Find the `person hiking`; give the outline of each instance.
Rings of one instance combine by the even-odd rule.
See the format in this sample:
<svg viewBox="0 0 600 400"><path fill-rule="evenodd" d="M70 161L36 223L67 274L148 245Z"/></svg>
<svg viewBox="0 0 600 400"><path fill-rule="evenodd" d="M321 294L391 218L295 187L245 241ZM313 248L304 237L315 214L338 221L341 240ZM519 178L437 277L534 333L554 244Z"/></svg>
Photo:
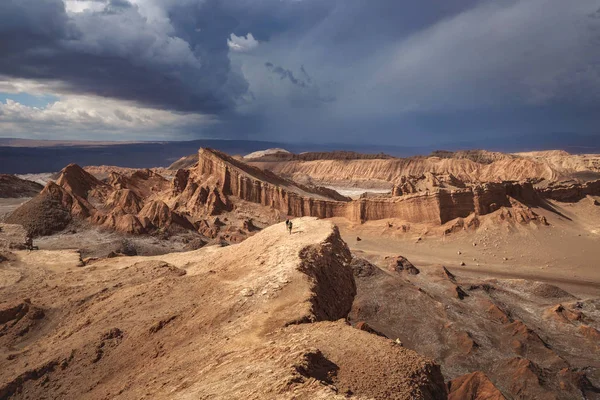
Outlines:
<svg viewBox="0 0 600 400"><path fill-rule="evenodd" d="M288 226L289 233L291 236L292 230L292 223L290 220Z"/></svg>
<svg viewBox="0 0 600 400"><path fill-rule="evenodd" d="M34 246L33 245L33 239L32 237L28 235L25 239L25 245L26 249L30 251L33 250Z"/></svg>
<svg viewBox="0 0 600 400"><path fill-rule="evenodd" d="M286 228L287 229L289 229L290 220L288 219L287 218L285 222Z"/></svg>

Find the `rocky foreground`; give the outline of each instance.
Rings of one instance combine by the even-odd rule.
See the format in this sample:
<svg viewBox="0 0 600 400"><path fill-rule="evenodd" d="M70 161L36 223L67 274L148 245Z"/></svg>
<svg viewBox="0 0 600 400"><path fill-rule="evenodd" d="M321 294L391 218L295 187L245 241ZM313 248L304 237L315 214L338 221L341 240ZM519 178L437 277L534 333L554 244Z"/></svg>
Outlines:
<svg viewBox="0 0 600 400"><path fill-rule="evenodd" d="M353 396L360 398L436 399L445 397L447 391L439 366L432 361L385 338L354 328L344 321L352 306L356 290L348 249L331 223L306 218L294 221L294 231L290 236L282 224L272 226L240 244L228 247L209 247L192 252L150 257L123 257L101 260L81 268L76 252L16 252L4 255L0 293L0 398L91 398L155 399L190 398L282 398L309 399Z"/></svg>
<svg viewBox="0 0 600 400"><path fill-rule="evenodd" d="M441 266L421 269L402 257L380 258L373 263L352 256L336 227L327 221L303 218L293 220L294 228L290 235L282 223L266 228L238 245L205 247L200 250L149 257L126 256L90 261L84 266L77 251L4 251L0 261L0 399L87 398L92 399L187 398L302 399L335 398L394 399L526 399L595 399L600 397L600 298L580 299L554 286L533 281L465 278Z"/></svg>

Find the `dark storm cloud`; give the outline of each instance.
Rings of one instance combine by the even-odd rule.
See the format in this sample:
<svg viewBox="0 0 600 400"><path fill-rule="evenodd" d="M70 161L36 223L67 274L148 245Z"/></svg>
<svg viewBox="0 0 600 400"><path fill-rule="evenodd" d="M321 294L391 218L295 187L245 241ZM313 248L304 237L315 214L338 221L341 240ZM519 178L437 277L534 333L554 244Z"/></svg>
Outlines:
<svg viewBox="0 0 600 400"><path fill-rule="evenodd" d="M233 107L236 98L248 89L245 80L231 71L227 54L228 48L223 35L230 32L227 27L219 28L219 21L206 25L206 33L196 33L195 28L187 30L188 42L173 34L171 25L156 25L140 14L139 8L123 0L107 1L103 10L98 12L88 11L68 16L62 0L9 0L0 4L0 74L16 78L61 81L69 91L133 101L159 108L214 113ZM211 15L211 10L207 4L202 11Z"/></svg>
<svg viewBox="0 0 600 400"><path fill-rule="evenodd" d="M510 0L502 2L487 0L426 0L418 2L399 0L95 0L98 7L78 13L68 13L62 0L0 0L0 75L56 83L62 92L100 96L183 113L213 114L217 123L197 135L248 135L260 138L332 141L340 134L344 140L436 141L444 137L468 138L477 135L500 135L522 131L548 130L554 126L586 133L596 132L597 120L589 110L600 109L600 13L596 0ZM252 45L235 52L235 46L252 37ZM228 46L232 33L238 42Z"/></svg>
<svg viewBox="0 0 600 400"><path fill-rule="evenodd" d="M254 2L235 0L157 1L168 19L168 27L156 27L141 14L138 7L125 0L95 1L106 6L100 11L68 15L62 0L4 0L0 6L0 74L12 77L40 80L53 80L61 82L69 91L135 101L145 105L189 112L218 113L234 107L236 99L247 92L248 84L245 78L231 69L226 40L231 33L245 34L251 31L259 41L269 41L275 34L290 33L295 37L301 36L331 19L332 14L339 14L344 23L336 27L337 33L325 33L323 40L334 42L350 41L359 36L369 37L370 33L363 30L368 24L360 24L358 31L351 21L366 9L372 19L380 18L385 12L393 12L401 18L400 8L390 1L375 2L373 7L364 7L362 2L320 1L313 0L295 1L264 0ZM276 66L273 72L301 87L307 84L289 70ZM388 18L384 23L387 31L400 24Z"/></svg>

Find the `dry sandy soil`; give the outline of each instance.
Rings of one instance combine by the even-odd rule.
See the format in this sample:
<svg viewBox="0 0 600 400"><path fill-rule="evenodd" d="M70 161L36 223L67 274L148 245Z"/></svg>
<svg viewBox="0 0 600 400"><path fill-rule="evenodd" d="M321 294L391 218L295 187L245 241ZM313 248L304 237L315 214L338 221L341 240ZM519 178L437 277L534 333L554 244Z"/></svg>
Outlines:
<svg viewBox="0 0 600 400"><path fill-rule="evenodd" d="M445 397L446 389L438 367L429 360L391 341L354 328L342 320L350 310L356 289L352 272L347 266L351 254L331 223L306 218L294 220L294 233L288 234L283 224L274 225L240 244L224 248L210 247L191 252L151 257L122 257L104 260L81 266L78 253L71 251L18 251L6 254L0 272L0 398L46 399L55 398L249 399L260 398L304 399L344 398L352 393L356 398L415 398L432 399Z"/></svg>
<svg viewBox="0 0 600 400"><path fill-rule="evenodd" d="M32 198L0 198L0 222L3 218L3 217L10 213L16 209L23 204L30 200Z"/></svg>
<svg viewBox="0 0 600 400"><path fill-rule="evenodd" d="M498 221L495 214L484 216L481 228L443 235L444 226L437 228L391 220L374 221L363 224L351 224L341 218L333 220L339 226L343 237L353 252L373 260L401 254L418 266L424 268L443 265L467 275L540 280L555 284L577 294L587 296L600 296L600 207L593 205L588 198L576 203L566 203L552 202L553 207L561 213L564 217L540 208L534 211L547 218L549 226L530 224L525 226L505 221Z"/></svg>

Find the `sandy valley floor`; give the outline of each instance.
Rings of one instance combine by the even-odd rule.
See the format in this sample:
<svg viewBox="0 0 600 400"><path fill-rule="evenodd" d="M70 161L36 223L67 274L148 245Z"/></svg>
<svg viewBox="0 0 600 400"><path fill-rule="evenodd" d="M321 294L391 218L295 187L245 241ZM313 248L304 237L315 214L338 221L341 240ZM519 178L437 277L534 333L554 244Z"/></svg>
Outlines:
<svg viewBox="0 0 600 400"><path fill-rule="evenodd" d="M584 200L578 203L552 203L568 219L548 211L536 209L537 213L546 216L550 226L533 225L525 226L492 221L489 216L483 219L482 227L475 231L464 231L444 236L441 230L434 230L413 224L408 232L402 232L402 221L376 221L363 224L351 224L342 218L333 220L339 226L343 237L353 252L375 262L385 263L384 257L402 255L421 268L443 265L468 275L504 278L518 278L547 281L581 296L600 296L600 207L592 205L590 201Z"/></svg>

